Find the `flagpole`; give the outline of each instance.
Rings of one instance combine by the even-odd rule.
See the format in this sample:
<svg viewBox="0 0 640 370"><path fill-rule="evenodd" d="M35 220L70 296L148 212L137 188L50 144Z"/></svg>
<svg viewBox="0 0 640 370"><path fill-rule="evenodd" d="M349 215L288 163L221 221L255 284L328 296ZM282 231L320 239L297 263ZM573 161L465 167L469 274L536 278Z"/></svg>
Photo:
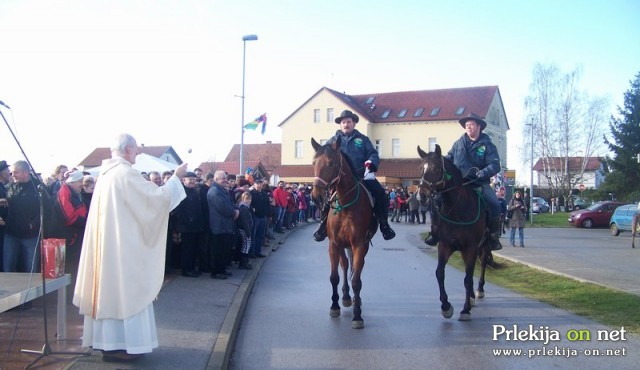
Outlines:
<svg viewBox="0 0 640 370"><path fill-rule="evenodd" d="M244 123L245 99L245 70L246 48L246 41L254 41L258 39L257 35L246 35L242 37L243 43L243 51L242 74L242 93L241 98L242 102L241 117L241 140L240 147L239 170L239 174L244 176L244 130L245 132Z"/></svg>

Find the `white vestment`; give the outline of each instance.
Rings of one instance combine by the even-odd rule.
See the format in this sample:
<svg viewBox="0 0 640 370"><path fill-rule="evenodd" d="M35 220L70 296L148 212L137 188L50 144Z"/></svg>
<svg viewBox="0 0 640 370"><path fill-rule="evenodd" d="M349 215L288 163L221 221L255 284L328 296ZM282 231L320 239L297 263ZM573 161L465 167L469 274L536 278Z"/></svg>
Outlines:
<svg viewBox="0 0 640 370"><path fill-rule="evenodd" d="M145 179L123 158L116 157L103 162L101 174L97 180L87 220L73 302L85 318L83 345L105 350L125 349L130 353L146 353L158 346L152 301L157 297L164 279L164 273L167 231L169 212L186 197L182 183L175 175L163 186L159 187Z"/></svg>

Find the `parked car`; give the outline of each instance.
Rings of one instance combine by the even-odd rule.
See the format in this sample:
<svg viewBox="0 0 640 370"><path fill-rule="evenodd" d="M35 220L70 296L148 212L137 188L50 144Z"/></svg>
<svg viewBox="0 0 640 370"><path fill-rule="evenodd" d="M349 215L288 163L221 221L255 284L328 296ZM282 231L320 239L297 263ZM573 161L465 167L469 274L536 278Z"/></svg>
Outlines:
<svg viewBox="0 0 640 370"><path fill-rule="evenodd" d="M637 204L627 204L617 208L611 218L609 228L610 226L610 231L613 236L617 236L623 231L632 231L632 226L633 218L638 212L638 208Z"/></svg>
<svg viewBox="0 0 640 370"><path fill-rule="evenodd" d="M601 201L593 204L585 209L574 211L569 214L568 221L571 224L577 227L591 228L594 227L608 227L610 219L616 208L623 205L625 203L613 201Z"/></svg>
<svg viewBox="0 0 640 370"><path fill-rule="evenodd" d="M540 197L533 197L532 200L532 212L535 213L544 213L549 212L550 208L548 202L544 199Z"/></svg>
<svg viewBox="0 0 640 370"><path fill-rule="evenodd" d="M587 208L590 204L589 202L582 198L577 196L573 196L572 199L572 204L573 210L578 210Z"/></svg>

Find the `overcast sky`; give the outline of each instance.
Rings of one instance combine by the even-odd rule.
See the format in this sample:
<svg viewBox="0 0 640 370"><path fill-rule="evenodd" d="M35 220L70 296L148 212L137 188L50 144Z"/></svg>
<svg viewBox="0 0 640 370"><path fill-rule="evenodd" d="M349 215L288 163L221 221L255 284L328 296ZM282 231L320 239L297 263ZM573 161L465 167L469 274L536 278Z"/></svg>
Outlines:
<svg viewBox="0 0 640 370"><path fill-rule="evenodd" d="M195 165L208 160L223 160L233 144L240 143L243 42L242 35L257 34L259 40L246 42L245 123L266 112L269 120L266 135L251 131L245 133L245 143L281 142L279 124L323 85L348 94L360 94L491 85L499 85L510 127L507 167L518 170L518 180L528 181L520 156L523 108L535 63L554 63L566 73L580 67L582 71L581 89L610 99L611 114L615 114L632 79L640 70L640 2L631 0L535 1L444 1L236 0L232 1L176 0L172 1L104 0L0 0L0 100L13 109L0 107L36 170L48 175L57 164L77 165L95 147L109 146L117 133L127 131L146 145L172 145L183 160ZM12 162L23 157L3 121L0 137L0 158Z"/></svg>

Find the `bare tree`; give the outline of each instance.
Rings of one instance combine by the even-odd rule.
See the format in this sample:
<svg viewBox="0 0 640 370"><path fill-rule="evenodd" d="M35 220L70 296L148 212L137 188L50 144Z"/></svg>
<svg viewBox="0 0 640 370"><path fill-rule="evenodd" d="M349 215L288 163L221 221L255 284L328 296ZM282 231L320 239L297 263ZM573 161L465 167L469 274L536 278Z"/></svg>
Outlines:
<svg viewBox="0 0 640 370"><path fill-rule="evenodd" d="M590 98L586 92L579 89L580 72L579 68L567 74L562 73L556 65L535 64L533 72L533 80L530 86L530 95L525 98L525 126L523 132L527 144L524 148L531 148L531 136L528 131L533 129L533 157L524 149L523 158L539 158L542 170L538 171L539 186L544 187L549 186L552 197L564 196L565 199L570 199L571 191L580 183L585 180L585 171L589 158L601 154L604 144L601 139L606 127L608 101L602 97Z"/></svg>

